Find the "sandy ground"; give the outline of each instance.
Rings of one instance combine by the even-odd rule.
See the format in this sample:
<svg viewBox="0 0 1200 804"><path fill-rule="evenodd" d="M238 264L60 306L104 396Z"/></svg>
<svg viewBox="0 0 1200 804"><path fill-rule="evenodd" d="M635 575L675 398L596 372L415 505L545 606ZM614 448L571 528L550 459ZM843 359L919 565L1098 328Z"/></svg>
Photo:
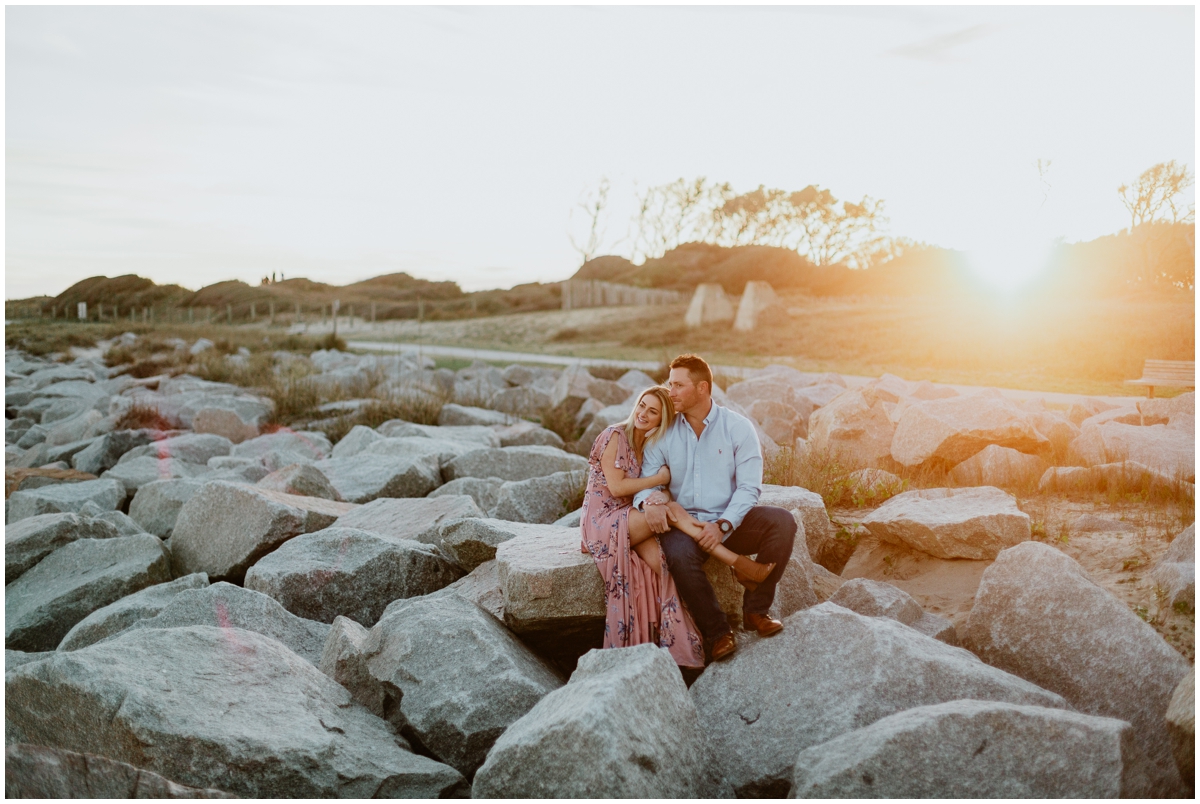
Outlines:
<svg viewBox="0 0 1200 804"><path fill-rule="evenodd" d="M1172 537L1183 529L1179 519L1163 508L1131 503L1111 506L1043 498L1022 502L1022 507L1043 530L1040 540L1078 561L1096 583L1110 592L1151 625L1190 662L1195 662L1195 612L1178 612L1160 603L1147 572L1166 550ZM938 559L910 549L881 542L865 534L841 574L843 578L866 578L891 583L909 593L928 611L949 618L960 631L966 622L982 575L991 561ZM873 509L838 509L830 516L839 526L853 530ZM1114 530L1082 531L1074 525L1083 514L1091 514L1107 521Z"/></svg>

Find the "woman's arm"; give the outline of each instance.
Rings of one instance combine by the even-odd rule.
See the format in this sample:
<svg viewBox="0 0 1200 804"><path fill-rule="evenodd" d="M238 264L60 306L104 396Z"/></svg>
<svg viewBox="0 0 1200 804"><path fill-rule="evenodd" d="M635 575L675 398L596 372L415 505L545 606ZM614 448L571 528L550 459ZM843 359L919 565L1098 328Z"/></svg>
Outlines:
<svg viewBox="0 0 1200 804"><path fill-rule="evenodd" d="M624 497L631 496L640 491L668 483L670 478L669 470L665 466L655 475L645 478L630 478L626 477L625 471L616 466L617 438L613 437L609 442L601 458L601 467L611 494L617 497Z"/></svg>

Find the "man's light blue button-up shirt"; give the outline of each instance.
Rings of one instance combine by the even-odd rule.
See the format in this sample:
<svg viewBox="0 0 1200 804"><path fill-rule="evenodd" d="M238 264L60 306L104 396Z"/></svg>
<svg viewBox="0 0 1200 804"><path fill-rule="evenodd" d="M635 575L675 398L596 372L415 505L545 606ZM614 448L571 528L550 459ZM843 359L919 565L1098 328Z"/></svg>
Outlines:
<svg viewBox="0 0 1200 804"><path fill-rule="evenodd" d="M670 491L672 498L699 520L709 522L726 518L736 529L759 499L763 477L763 461L760 444L752 424L744 417L714 403L703 421L705 426L698 438L684 415L679 413L662 438L646 449L642 466L642 477L654 475L665 464L671 471ZM654 489L648 489L635 494L634 504L638 509Z"/></svg>

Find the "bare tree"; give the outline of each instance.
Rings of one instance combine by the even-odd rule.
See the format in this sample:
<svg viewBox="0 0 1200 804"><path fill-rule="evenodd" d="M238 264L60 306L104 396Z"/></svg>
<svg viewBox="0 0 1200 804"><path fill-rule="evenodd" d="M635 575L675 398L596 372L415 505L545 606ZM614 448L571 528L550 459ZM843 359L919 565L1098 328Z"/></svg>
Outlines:
<svg viewBox="0 0 1200 804"><path fill-rule="evenodd" d="M596 256L607 233L607 228L602 223L607 208L610 183L606 177L602 177L597 191L585 193L584 197L571 212L570 218L573 220L577 211L581 211L587 225L586 236L579 241L569 229L568 236L573 247L581 256L582 263L586 263Z"/></svg>
<svg viewBox="0 0 1200 804"><path fill-rule="evenodd" d="M638 205L632 222L635 261L657 257L685 242L708 240L711 224L712 209L734 194L727 183L710 182L704 176L690 181L680 178L668 184L648 188L637 195Z"/></svg>
<svg viewBox="0 0 1200 804"><path fill-rule="evenodd" d="M1145 223L1161 222L1174 223L1194 223L1194 204L1183 207L1180 195L1194 183L1194 177L1187 166L1172 161L1156 164L1142 173L1132 186L1123 184L1117 189L1122 202L1131 215L1131 229Z"/></svg>

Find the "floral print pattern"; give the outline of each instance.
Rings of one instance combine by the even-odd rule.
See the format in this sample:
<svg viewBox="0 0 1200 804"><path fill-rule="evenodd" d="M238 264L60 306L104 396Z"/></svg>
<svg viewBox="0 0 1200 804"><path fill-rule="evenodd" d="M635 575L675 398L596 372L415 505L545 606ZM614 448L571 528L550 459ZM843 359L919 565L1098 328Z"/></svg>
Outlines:
<svg viewBox="0 0 1200 804"><path fill-rule="evenodd" d="M614 497L609 490L601 465L601 458L611 439L618 438L616 464L629 477L640 477L641 467L621 425L610 426L599 435L590 453L590 468L581 521L582 551L590 553L604 581L606 600L606 617L603 648L622 647L651 643L667 649L678 665L689 667L704 667L702 642L695 624L680 600L663 557L659 575L655 573L629 545L628 517L632 507L632 497Z"/></svg>

